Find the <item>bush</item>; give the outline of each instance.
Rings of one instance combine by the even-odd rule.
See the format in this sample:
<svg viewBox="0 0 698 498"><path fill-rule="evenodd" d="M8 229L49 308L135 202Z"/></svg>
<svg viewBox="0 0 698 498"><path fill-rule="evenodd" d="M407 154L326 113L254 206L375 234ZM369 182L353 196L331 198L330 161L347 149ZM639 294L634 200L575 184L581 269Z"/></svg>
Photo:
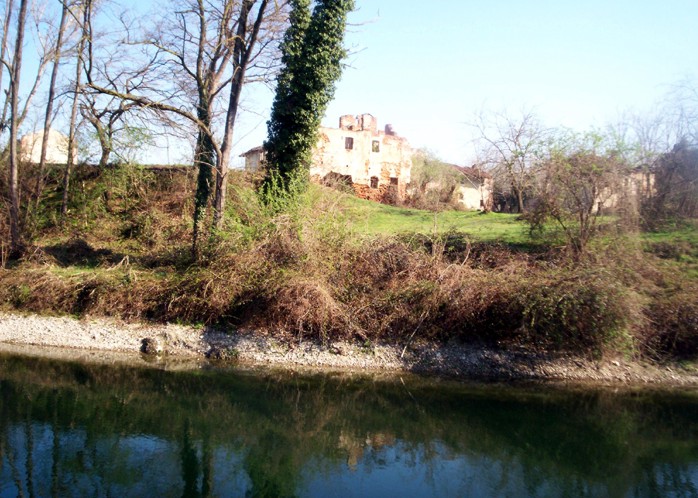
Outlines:
<svg viewBox="0 0 698 498"><path fill-rule="evenodd" d="M555 348L600 353L623 339L633 313L632 306L626 291L615 278L604 270L597 269L566 270L547 278L540 275L531 281L519 298L523 311L525 333L532 342Z"/></svg>
<svg viewBox="0 0 698 498"><path fill-rule="evenodd" d="M698 302L696 298L698 294L698 286L690 285L685 288L671 291L666 295L652 302L647 311L650 325L643 338L642 348L647 355L658 359L675 358L694 359L698 358Z"/></svg>

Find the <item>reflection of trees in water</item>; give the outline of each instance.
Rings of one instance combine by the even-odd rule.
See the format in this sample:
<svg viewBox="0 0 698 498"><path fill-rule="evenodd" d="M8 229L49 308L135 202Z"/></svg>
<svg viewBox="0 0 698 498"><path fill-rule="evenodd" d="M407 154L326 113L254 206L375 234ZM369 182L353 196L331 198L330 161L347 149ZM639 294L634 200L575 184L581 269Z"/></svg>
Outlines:
<svg viewBox="0 0 698 498"><path fill-rule="evenodd" d="M188 497L195 497L204 494L199 492L198 480L199 478L199 464L197 451L192 445L189 423L187 419L184 425L180 453L182 473L182 477L184 482L184 487L183 496Z"/></svg>
<svg viewBox="0 0 698 498"><path fill-rule="evenodd" d="M312 479L401 466L413 470L434 494L446 477L455 477L458 490L475 489L487 482L489 493L506 494L519 487L534 496L556 488L575 496L645 494L695 496L698 429L698 405L694 397L642 395L620 395L601 390L547 392L413 382L408 387L397 383L321 376L166 373L153 370L79 366L38 361L5 359L0 367L0 435L0 475L24 495L39 494L37 486L44 477L53 495L99 494L109 490L158 492L163 495L212 496L224 485L250 496L295 496ZM37 437L38 426L49 436Z"/></svg>

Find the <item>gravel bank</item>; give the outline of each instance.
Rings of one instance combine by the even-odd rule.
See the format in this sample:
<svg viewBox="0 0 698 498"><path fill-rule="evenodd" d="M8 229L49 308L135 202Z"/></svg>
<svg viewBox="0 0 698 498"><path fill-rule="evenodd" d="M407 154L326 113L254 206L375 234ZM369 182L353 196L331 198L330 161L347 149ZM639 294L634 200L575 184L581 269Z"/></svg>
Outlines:
<svg viewBox="0 0 698 498"><path fill-rule="evenodd" d="M443 345L424 343L404 345L361 345L346 343L319 344L280 342L267 334L247 331L225 332L199 327L135 324L106 319L89 319L79 320L67 317L50 317L0 313L0 348L6 352L93 361L113 361L146 362L164 367L195 368L208 362L221 363L234 363L244 366L267 366L354 371L413 372L468 379L507 380L523 379L621 384L656 384L698 386L698 369L694 366L664 365L660 366L617 359L598 361L562 355L540 354L527 351L504 351L454 343ZM145 348L150 354L141 353Z"/></svg>

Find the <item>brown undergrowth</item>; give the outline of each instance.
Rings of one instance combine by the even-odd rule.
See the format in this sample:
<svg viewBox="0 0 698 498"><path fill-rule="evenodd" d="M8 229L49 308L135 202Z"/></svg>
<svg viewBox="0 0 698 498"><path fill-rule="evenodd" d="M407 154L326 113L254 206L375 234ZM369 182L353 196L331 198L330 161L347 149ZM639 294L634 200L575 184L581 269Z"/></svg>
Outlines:
<svg viewBox="0 0 698 498"><path fill-rule="evenodd" d="M572 262L561 250L478 243L461 234L372 237L356 235L337 205L337 194L316 187L268 202L261 201L241 173L232 179L226 228L212 236L197 262L189 256L192 176L188 169L160 171L133 169L107 172L78 181L76 199L67 225L62 230L52 219L49 200L31 220L33 242L23 259L0 269L0 302L7 309L31 312L104 315L131 319L259 328L297 340L355 339L363 343L458 340L588 354L621 353L659 358L696 356L698 349L698 291L695 282L663 267L655 256L647 253L631 238L600 242L585 260Z"/></svg>

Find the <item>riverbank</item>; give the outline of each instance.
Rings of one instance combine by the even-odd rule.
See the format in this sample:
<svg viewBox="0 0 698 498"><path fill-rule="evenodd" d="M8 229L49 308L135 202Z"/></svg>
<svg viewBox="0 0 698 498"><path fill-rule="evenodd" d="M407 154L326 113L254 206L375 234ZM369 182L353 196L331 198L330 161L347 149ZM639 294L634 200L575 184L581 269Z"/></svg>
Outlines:
<svg viewBox="0 0 698 498"><path fill-rule="evenodd" d="M688 222L665 233L636 233L609 222L587 247L585 256L570 254L558 232L532 233L525 222L511 215L464 213L441 214L385 205L377 211L335 190L314 186L300 194L265 200L259 196L254 179L239 173L230 178L229 221L219 234L206 239L195 256L192 252L191 207L187 203L196 181L191 170L155 172L130 165L97 172L88 168L75 170L80 202L71 207L71 217L60 224L50 205L33 213L32 236L21 258L0 261L0 311L12 314L33 313L41 316L112 317L139 324L198 324L244 331L231 345L216 346L215 332L207 331L213 342L199 345L198 331L189 339L197 353L216 357L245 356L247 350L277 355L280 363L296 361L346 369L346 355L357 369L368 368L384 343L387 367L468 376L544 377L549 364L559 362L560 355L540 357L539 351L563 351L584 358L631 356L649 361L698 360L698 226ZM462 346L455 354L433 343L504 345L514 354ZM409 220L433 218L433 229L421 232ZM390 231L376 236L363 231L363 226L391 226ZM269 331L260 347L245 330ZM47 188L46 198L60 198L61 186L58 182ZM451 216L458 214L457 226L444 225ZM315 352L311 343L329 345ZM624 369L609 376L624 377Z"/></svg>
<svg viewBox="0 0 698 498"><path fill-rule="evenodd" d="M591 382L609 384L649 384L698 386L698 368L693 364L655 364L618 358L595 360L576 356L518 350L502 350L452 341L446 344L427 342L394 345L335 342L325 345L312 342L283 341L263 332L241 331L222 331L209 328L174 325L154 325L93 318L79 320L68 317L54 317L1 313L0 318L0 350L11 353L83 361L142 363L165 368L197 368L209 364L292 369L317 369L353 372L399 373L408 372L468 380L472 379L497 381L516 380Z"/></svg>

